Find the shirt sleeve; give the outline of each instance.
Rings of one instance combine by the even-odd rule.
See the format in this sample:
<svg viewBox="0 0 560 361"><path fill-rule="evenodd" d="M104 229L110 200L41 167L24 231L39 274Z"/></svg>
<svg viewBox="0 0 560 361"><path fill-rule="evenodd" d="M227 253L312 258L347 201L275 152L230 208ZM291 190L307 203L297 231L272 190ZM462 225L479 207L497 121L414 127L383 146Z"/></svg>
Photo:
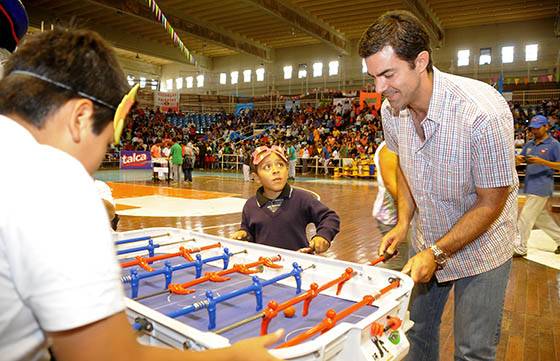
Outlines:
<svg viewBox="0 0 560 361"><path fill-rule="evenodd" d="M551 159L552 162L559 162L560 160L560 143L558 142L554 142L554 145L552 150Z"/></svg>
<svg viewBox="0 0 560 361"><path fill-rule="evenodd" d="M308 213L310 222L314 223L316 227L317 235L321 236L330 242L334 240L335 236L339 233L340 225L340 219L336 212L330 209L318 200L310 196L308 200Z"/></svg>
<svg viewBox="0 0 560 361"><path fill-rule="evenodd" d="M249 202L253 200L254 202L253 198L250 198L245 204L242 213L242 218L240 226L240 229L246 231L248 235L249 241L251 241L255 239L255 237L254 233L251 228L250 224L249 209Z"/></svg>
<svg viewBox="0 0 560 361"><path fill-rule="evenodd" d="M526 156L527 152L527 150L528 144L525 144L522 149L520 153L520 155L525 156Z"/></svg>
<svg viewBox="0 0 560 361"><path fill-rule="evenodd" d="M510 111L509 116L504 112L498 116L492 117L481 115L480 124L473 133L472 142L472 150L473 174L475 186L481 188L492 188L508 186L516 184L517 180L517 174L515 170L515 154L513 130L513 120Z"/></svg>
<svg viewBox="0 0 560 361"><path fill-rule="evenodd" d="M382 121L384 138L386 142L388 148L395 153L398 154L398 142L395 131L394 125L394 121L392 113L391 107L387 100L385 100L382 107Z"/></svg>
<svg viewBox="0 0 560 361"><path fill-rule="evenodd" d="M18 241L12 259L14 282L23 300L32 310L34 315L43 329L50 332L68 330L83 326L110 316L125 309L122 286L120 281L121 269L116 259L115 250L104 207L92 180L85 170L75 161L58 164L65 169L65 180L61 181L59 177L45 177L40 188L29 193L29 198L36 200L32 206L17 206L11 213L12 221L11 236Z"/></svg>

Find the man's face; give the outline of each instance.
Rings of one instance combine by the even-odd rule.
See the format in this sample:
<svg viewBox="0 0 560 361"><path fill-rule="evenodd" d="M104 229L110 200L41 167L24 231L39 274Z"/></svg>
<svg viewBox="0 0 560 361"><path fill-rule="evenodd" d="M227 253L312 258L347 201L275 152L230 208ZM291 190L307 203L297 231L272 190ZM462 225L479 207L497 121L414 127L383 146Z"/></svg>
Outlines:
<svg viewBox="0 0 560 361"><path fill-rule="evenodd" d="M265 190L276 192L282 191L286 184L288 176L288 170L286 162L275 153L273 152L263 160L262 160L257 169L257 174Z"/></svg>
<svg viewBox="0 0 560 361"><path fill-rule="evenodd" d="M535 139L542 139L547 134L548 130L549 127L545 125L538 128L530 128L531 130L531 132Z"/></svg>
<svg viewBox="0 0 560 361"><path fill-rule="evenodd" d="M409 63L399 58L391 46L385 46L382 50L372 55L365 59L368 73L375 81L376 92L381 93L387 98L390 104L393 109L401 110L412 102L420 85L420 76L419 69L412 69Z"/></svg>

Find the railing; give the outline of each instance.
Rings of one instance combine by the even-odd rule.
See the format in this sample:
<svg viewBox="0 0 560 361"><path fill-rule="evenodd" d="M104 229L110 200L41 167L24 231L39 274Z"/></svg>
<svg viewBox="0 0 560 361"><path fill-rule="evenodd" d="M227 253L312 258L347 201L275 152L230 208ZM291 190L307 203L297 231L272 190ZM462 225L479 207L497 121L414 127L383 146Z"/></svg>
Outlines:
<svg viewBox="0 0 560 361"><path fill-rule="evenodd" d="M350 166L354 162L352 158L329 159L327 164L326 171L324 163L322 159L317 157L310 158L297 158L296 163L296 174L304 175L309 174L319 175L328 173L330 175L335 174L335 168L340 168L344 166ZM219 155L214 155L216 166L223 171L240 171L243 165L242 156L234 154L227 154Z"/></svg>
<svg viewBox="0 0 560 361"><path fill-rule="evenodd" d="M541 90L534 90L518 91L514 91L512 95L512 100L514 103L518 103L523 106L528 105L534 105L541 104L545 100L556 100L560 99L560 89L545 89Z"/></svg>

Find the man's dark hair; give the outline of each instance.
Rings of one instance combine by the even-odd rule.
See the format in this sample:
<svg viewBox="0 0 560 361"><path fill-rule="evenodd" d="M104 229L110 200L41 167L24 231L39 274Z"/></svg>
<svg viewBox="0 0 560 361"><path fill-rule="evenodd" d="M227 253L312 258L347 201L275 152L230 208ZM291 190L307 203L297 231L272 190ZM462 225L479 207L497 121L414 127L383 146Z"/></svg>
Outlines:
<svg viewBox="0 0 560 361"><path fill-rule="evenodd" d="M0 83L0 114L15 114L39 129L43 127L46 119L71 99L83 98L77 92L84 93L116 108L129 87L112 49L97 33L86 30L72 30L56 29L54 30L33 34L26 37L15 53L11 55L4 68L4 77ZM93 101L94 111L93 132L99 135L113 119L115 110ZM69 86L72 90L65 89L50 82L20 73L11 73L15 71L29 72Z"/></svg>
<svg viewBox="0 0 560 361"><path fill-rule="evenodd" d="M390 11L383 14L364 32L359 42L359 54L362 58L366 58L381 51L386 46L391 46L400 59L408 62L413 70L415 67L415 60L420 52L427 51L430 55L430 59L427 67L428 73L433 70L432 65L430 39L425 27L421 24L420 20L408 11L399 10L397 11Z"/></svg>

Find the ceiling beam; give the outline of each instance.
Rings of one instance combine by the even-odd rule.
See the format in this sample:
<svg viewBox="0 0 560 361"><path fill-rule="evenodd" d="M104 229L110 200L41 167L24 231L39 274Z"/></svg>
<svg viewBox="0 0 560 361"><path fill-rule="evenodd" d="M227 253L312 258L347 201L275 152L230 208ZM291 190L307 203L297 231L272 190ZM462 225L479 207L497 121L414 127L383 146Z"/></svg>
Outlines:
<svg viewBox="0 0 560 361"><path fill-rule="evenodd" d="M143 37L136 36L125 31L118 31L112 26L104 26L89 24L85 24L84 27L97 32L114 47L148 55L180 63L187 63L184 55L179 52L174 48L155 41L151 41ZM39 29L43 20L46 28L50 30L50 24L58 24L60 20L57 16L43 11L36 8L27 6L26 8L30 21L30 25ZM211 69L213 64L211 59L199 54L195 54L200 67L206 69Z"/></svg>
<svg viewBox="0 0 560 361"><path fill-rule="evenodd" d="M170 14L166 14L168 21L176 30L180 30L219 45L233 50L239 52L251 55L268 62L272 60L272 50L256 42L238 35L219 28L210 24L207 24L199 20L190 19L183 16L179 17ZM88 0L88 2L102 6L147 21L155 23L159 23L150 10L144 1L130 0Z"/></svg>
<svg viewBox="0 0 560 361"><path fill-rule="evenodd" d="M300 7L291 6L279 0L244 0L255 5L275 17L285 22L291 26L310 35L333 48L343 55L349 55L349 43L343 35L331 26L317 18Z"/></svg>
<svg viewBox="0 0 560 361"><path fill-rule="evenodd" d="M427 4L425 0L403 0L403 2L425 25L435 48L443 44L444 36L444 31L442 26L440 22L431 10Z"/></svg>

